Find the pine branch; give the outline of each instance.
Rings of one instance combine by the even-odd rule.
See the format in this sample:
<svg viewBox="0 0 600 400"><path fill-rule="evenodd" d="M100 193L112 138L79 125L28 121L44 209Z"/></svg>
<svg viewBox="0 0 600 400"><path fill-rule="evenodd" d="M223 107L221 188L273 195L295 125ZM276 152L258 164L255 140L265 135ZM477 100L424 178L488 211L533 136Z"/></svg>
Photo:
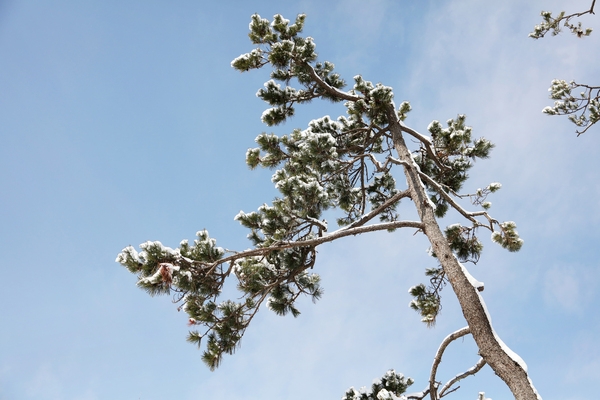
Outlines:
<svg viewBox="0 0 600 400"><path fill-rule="evenodd" d="M310 64L306 62L303 62L303 66L308 70L310 75L317 84L322 89L330 95L344 100L353 101L357 101L361 99L361 97L349 94L331 86L321 79L321 78Z"/></svg>
<svg viewBox="0 0 600 400"><path fill-rule="evenodd" d="M405 125L402 121L398 120L402 131L407 133L419 140L424 146L428 155L441 170L449 170L449 167L445 165L440 161L433 148L433 144L430 138Z"/></svg>
<svg viewBox="0 0 600 400"><path fill-rule="evenodd" d="M507 385L518 400L541 400L532 384L522 361L502 343L494 331L482 298L474 284L476 281L458 261L453 253L445 236L441 231L421 179L420 170L407 147L402 136L402 130L394 108L392 104L386 108L395 147L401 161L405 163L405 173L413 201L432 247L457 297L462 310L481 355L494 371Z"/></svg>
<svg viewBox="0 0 600 400"><path fill-rule="evenodd" d="M569 83L563 80L553 80L549 89L551 99L555 100L554 105L545 107L542 112L549 115L568 115L568 119L573 123L579 127L584 127L584 129L576 131L578 137L584 133L592 126L600 120L600 86L592 86L584 84L577 84L574 80ZM585 90L578 95L574 95L572 92L580 88Z"/></svg>
<svg viewBox="0 0 600 400"><path fill-rule="evenodd" d="M454 200L444 189L442 186L426 174L419 171L419 176L424 180L430 185L434 187L436 190L453 208L470 221L477 226L484 226L488 227L493 232L493 224L498 224L498 221L490 217L486 211L468 212L456 202ZM477 216L485 216L489 223L489 226L483 225L475 218Z"/></svg>
<svg viewBox="0 0 600 400"><path fill-rule="evenodd" d="M543 19L542 23L534 27L534 31L529 34L529 37L536 39L543 38L548 32L552 31L552 35L554 36L559 34L561 30L560 26L562 22L563 25L571 30L571 32L579 37L589 36L593 30L589 28L584 31L580 22L576 25L570 23L571 19L580 17L587 14L595 14L594 9L596 0L593 0L589 10L568 15L562 10L556 17L552 17L552 13L547 11L542 11L541 15Z"/></svg>
<svg viewBox="0 0 600 400"><path fill-rule="evenodd" d="M410 197L410 192L407 190L397 193L384 202L382 205L366 214L346 227L341 229L349 229L364 225L364 224L378 215L387 208L391 206L403 198Z"/></svg>
<svg viewBox="0 0 600 400"><path fill-rule="evenodd" d="M324 243L333 241L343 237L357 235L370 232L408 227L419 229L423 229L423 224L415 221L393 221L391 222L373 224L366 226L344 227L327 235L318 238L306 240L288 242L282 241L267 247L252 249L236 253L235 254L221 259L211 265L211 268L220 265L244 258L256 256L261 256L279 250L300 247L314 247ZM228 275L231 271L231 267L227 273Z"/></svg>

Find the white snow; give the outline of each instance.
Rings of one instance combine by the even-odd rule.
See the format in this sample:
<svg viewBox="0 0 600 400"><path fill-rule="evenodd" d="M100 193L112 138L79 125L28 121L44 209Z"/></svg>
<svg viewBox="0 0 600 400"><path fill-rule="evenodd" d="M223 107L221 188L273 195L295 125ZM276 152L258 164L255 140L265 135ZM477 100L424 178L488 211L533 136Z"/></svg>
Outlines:
<svg viewBox="0 0 600 400"><path fill-rule="evenodd" d="M246 214L243 210L239 210L241 211L234 217L234 221L235 219L236 221L244 217Z"/></svg>
<svg viewBox="0 0 600 400"><path fill-rule="evenodd" d="M524 371L527 372L527 366L523 359L508 347L498 336L493 328L492 323L491 317L487 309L486 305L482 296L478 293L477 293L488 320L493 333L494 337L500 346L506 354L518 364L519 364ZM468 271L463 265L459 263L461 267L463 272L471 284L476 288L483 285L483 283L476 280Z"/></svg>
<svg viewBox="0 0 600 400"><path fill-rule="evenodd" d="M484 283L477 280L471 275L470 274L466 268L459 261L459 265L461 266L463 272L473 287L479 290L480 287L484 287Z"/></svg>
<svg viewBox="0 0 600 400"><path fill-rule="evenodd" d="M502 341L493 328L492 323L491 317L488 311L484 300L482 296L478 293L477 293L489 323L492 330L493 335L497 342L505 353L527 373L528 370L527 365L521 357L513 351ZM477 288L476 284L483 284L470 275L468 271L463 265L459 263L465 275L469 281L473 286ZM533 385L530 378L528 377L529 382L531 387L539 400L542 400L537 391Z"/></svg>
<svg viewBox="0 0 600 400"><path fill-rule="evenodd" d="M156 283L160 281L162 279L161 274L161 268L158 268L156 272L152 276L145 278L139 280L138 285L141 283Z"/></svg>
<svg viewBox="0 0 600 400"><path fill-rule="evenodd" d="M127 247L123 249L121 253L119 253L115 261L122 264L123 264L127 259L128 254L131 258L133 258L136 262L141 263L138 252L131 246L127 246Z"/></svg>

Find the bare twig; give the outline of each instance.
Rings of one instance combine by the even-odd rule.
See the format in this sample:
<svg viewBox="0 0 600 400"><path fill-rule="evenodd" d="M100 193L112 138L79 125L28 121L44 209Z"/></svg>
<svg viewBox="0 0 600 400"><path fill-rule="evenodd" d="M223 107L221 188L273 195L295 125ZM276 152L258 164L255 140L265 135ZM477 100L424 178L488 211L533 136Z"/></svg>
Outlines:
<svg viewBox="0 0 600 400"><path fill-rule="evenodd" d="M435 356L431 370L429 382L429 387L431 398L431 400L438 400L437 389L438 384L436 381L436 375L438 367L442 359L443 353L449 344L453 341L457 339L470 333L470 327L464 327L452 333L445 338L442 342Z"/></svg>
<svg viewBox="0 0 600 400"><path fill-rule="evenodd" d="M439 398L441 398L459 388L459 387L449 390L455 383L463 379L468 376L475 374L481 370L486 363L484 359L480 357L480 360L471 368L463 373L456 376L446 383L439 392Z"/></svg>

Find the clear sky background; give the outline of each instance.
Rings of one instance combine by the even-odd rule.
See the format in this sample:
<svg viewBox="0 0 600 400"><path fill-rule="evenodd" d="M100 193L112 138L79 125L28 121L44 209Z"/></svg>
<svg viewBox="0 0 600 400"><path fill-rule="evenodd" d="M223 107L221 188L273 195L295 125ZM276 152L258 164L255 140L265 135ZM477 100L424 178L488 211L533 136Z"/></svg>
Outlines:
<svg viewBox="0 0 600 400"><path fill-rule="evenodd" d="M484 136L497 144L490 159L477 163L464 190L471 191L497 181L504 187L490 198L495 218L515 221L525 244L520 253L507 253L484 236L485 253L470 273L487 284L483 293L499 336L527 362L533 382L544 399L579 400L595 398L600 377L599 260L600 126L577 139L567 118L543 116L541 109L550 104L547 89L554 77L600 85L600 15L583 20L598 31L581 40L568 33L535 41L527 37L543 10L584 11L591 1L410 1L406 0L272 1L20 1L0 0L0 255L0 399L72 400L117 399L339 399L348 387L367 386L391 367L417 380L411 391L424 389L433 357L442 338L465 324L450 287L443 292L444 308L435 328L429 330L409 307L408 287L424 281L424 268L436 265L426 253L427 241L409 230L346 239L320 248L315 270L321 274L325 295L316 305L304 298L300 317L279 317L264 308L253 322L235 356L226 356L220 369L211 373L200 360L201 352L186 342L187 318L165 297L152 298L134 286L137 279L114 261L121 248L154 239L173 247L205 227L223 248L247 249L246 232L232 218L241 210L252 211L275 196L268 171L249 171L243 157L261 131L284 134L326 114L337 117L344 107L315 101L285 125L270 130L259 122L265 106L254 94L268 78L265 71L241 74L230 68L230 60L252 49L246 34L251 13L270 18L278 12L292 20L298 12L308 14L304 33L315 38L320 59L332 61L347 82L356 74L393 87L397 104L406 99L414 106L406 124L424 133L431 119L445 121L463 112L476 137ZM478 376L467 378L450 398L475 400L480 390L495 400L510 399L512 394L487 366ZM471 338L451 344L438 376L444 382L475 364L479 356ZM442 225L462 221L451 214Z"/></svg>

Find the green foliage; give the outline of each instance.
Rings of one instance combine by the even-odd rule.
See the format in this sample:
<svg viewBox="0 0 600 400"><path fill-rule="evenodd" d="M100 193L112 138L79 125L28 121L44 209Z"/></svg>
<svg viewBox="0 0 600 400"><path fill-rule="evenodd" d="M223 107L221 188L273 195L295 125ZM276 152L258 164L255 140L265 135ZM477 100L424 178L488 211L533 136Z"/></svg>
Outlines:
<svg viewBox="0 0 600 400"><path fill-rule="evenodd" d="M405 101L403 101L400 106L398 112L398 116L401 121L404 121L407 117L408 111L409 113L412 109L409 102Z"/></svg>
<svg viewBox="0 0 600 400"><path fill-rule="evenodd" d="M600 120L600 87L594 87L586 85L578 84L573 81L569 83L563 80L553 80L550 89L550 98L556 101L553 106L545 107L542 111L549 115L568 115L569 120L579 127L585 128L577 133L581 134L588 130L591 126ZM573 94L573 90L583 89L578 96Z"/></svg>
<svg viewBox="0 0 600 400"><path fill-rule="evenodd" d="M441 267L438 268L431 268L427 269L425 274L430 278L430 284L426 287L423 283L409 288L409 294L415 298L408 305L420 314L424 323L429 327L434 326L437 318L441 310L441 292L447 281L444 271ZM431 255L435 257L436 254Z"/></svg>
<svg viewBox="0 0 600 400"><path fill-rule="evenodd" d="M347 390L342 400L389 400L398 399L414 381L410 378L405 378L403 374L397 373L392 369L389 369L381 379L375 380L371 387L371 391L367 391L366 386L357 391L357 390L352 387Z"/></svg>
<svg viewBox="0 0 600 400"><path fill-rule="evenodd" d="M441 307L440 298L437 294L427 289L423 283L410 288L409 292L415 299L410 302L410 307L419 312L422 317L422 322L426 323L429 326L433 326L439 313Z"/></svg>
<svg viewBox="0 0 600 400"><path fill-rule="evenodd" d="M521 249L523 244L523 240L519 236L516 230L516 224L512 221L508 221L500 224L501 232L493 232L491 237L493 241L499 244L504 248L511 252L515 252Z"/></svg>
<svg viewBox="0 0 600 400"><path fill-rule="evenodd" d="M445 231L445 234L451 248L455 253L459 260L464 262L469 261L476 263L479 259L483 246L482 244L475 235L475 228L464 227L459 224L454 224L447 227Z"/></svg>
<svg viewBox="0 0 600 400"><path fill-rule="evenodd" d="M467 172L472 168L474 160L488 158L489 153L494 146L491 142L484 138L472 139L472 128L465 125L466 116L460 114L456 120L452 119L447 121L448 128L443 128L439 121L434 121L429 125L428 129L431 134L436 155L443 167L439 166L432 158L425 148L421 148L414 154L414 158L423 173L427 174L443 187L446 193L459 191L468 177ZM425 185L429 192L432 200L436 207L436 216L444 217L449 207L444 197L438 190L425 182Z"/></svg>
<svg viewBox="0 0 600 400"><path fill-rule="evenodd" d="M589 36L593 30L590 28L583 29L580 21L575 25L570 22L571 18L584 14L586 13L571 14L573 15L566 16L564 11L562 11L555 17L553 17L551 12L546 11L542 11L541 14L543 21L534 27L534 31L529 34L529 37L536 39L544 37L546 33L551 31L553 36L558 35L561 31L561 24L569 29L574 34L579 37Z"/></svg>
<svg viewBox="0 0 600 400"><path fill-rule="evenodd" d="M344 103L345 114L334 119L327 116L311 121L306 129L293 129L287 136L264 132L256 137L257 147L246 151L246 163L252 169L262 167L274 170L272 180L280 194L270 205L264 204L252 213L241 212L234 218L248 230L253 249L238 253L219 248L206 231L199 231L193 245L184 240L176 250L166 247L159 242L142 243L140 253L128 245L116 259L138 278L138 285L152 295L174 293L174 299L189 316L189 325L203 328L189 332L188 341L204 348L202 359L212 369L218 367L224 354L233 354L245 331L263 303L278 315L300 315L296 302L300 295L307 295L315 302L322 294L319 275L308 272L316 263L316 238L326 238L328 223L322 219L325 210L337 209L339 225L354 228L376 217L385 222L398 221L397 205L402 197L410 197L409 191L398 191L393 169L403 162L394 159L395 149L390 124L405 120L411 108L407 101L395 108L392 88L354 76L354 86L346 92L340 92L346 83L334 70L333 62L318 61L313 38L299 36L306 18L301 13L293 24L277 14L271 22L255 14L251 17L249 37L255 48L232 61L232 67L242 72L270 66L270 78L256 94L270 107L263 113L262 120L268 126L281 124L294 114L295 106L317 98ZM446 197L461 188L475 159L486 158L493 145L484 138L473 140L463 115L455 120L449 120L447 129L435 120L429 127L433 139L424 138L413 156L422 171L437 184L425 184L441 217L449 207ZM427 289L423 284L410 290L415 299L411 306L419 311L427 323L433 324L441 308L439 293L445 282L443 269L428 269L431 284ZM479 257L482 245L473 235L474 229L449 227L446 234L453 251L462 259ZM389 398L400 395L412 381L392 372L374 386L371 394L348 392L346 398ZM500 244L513 252L519 239L514 229L503 225ZM240 296L234 301L221 299L226 278L235 278ZM475 196L485 210L484 197L499 188L499 184L493 184Z"/></svg>

